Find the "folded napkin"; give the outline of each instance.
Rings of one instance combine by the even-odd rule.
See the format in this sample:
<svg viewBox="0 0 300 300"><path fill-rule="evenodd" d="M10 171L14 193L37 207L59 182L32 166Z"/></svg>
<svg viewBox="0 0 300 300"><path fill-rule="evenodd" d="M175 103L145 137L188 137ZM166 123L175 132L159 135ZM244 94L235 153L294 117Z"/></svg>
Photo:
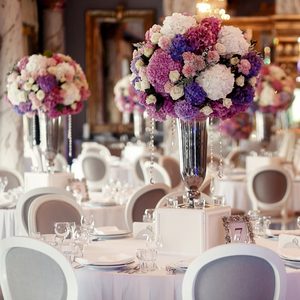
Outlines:
<svg viewBox="0 0 300 300"><path fill-rule="evenodd" d="M278 249L279 255L286 259L298 261L300 260L300 236L284 234L280 234L279 237L278 245Z"/></svg>
<svg viewBox="0 0 300 300"><path fill-rule="evenodd" d="M115 226L101 226L103 227L98 227L94 229L95 234L102 235L108 235L125 234L129 232L126 230L122 230Z"/></svg>
<svg viewBox="0 0 300 300"><path fill-rule="evenodd" d="M76 261L81 264L90 264L108 266L124 264L134 261L134 257L125 253L106 253L100 254L92 253L88 253L88 255L84 257L80 258L76 258Z"/></svg>

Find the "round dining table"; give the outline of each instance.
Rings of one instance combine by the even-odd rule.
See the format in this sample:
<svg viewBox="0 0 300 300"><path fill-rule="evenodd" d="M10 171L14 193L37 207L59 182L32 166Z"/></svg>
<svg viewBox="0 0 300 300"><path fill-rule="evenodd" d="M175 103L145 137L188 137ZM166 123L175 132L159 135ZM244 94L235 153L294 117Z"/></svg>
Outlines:
<svg viewBox="0 0 300 300"><path fill-rule="evenodd" d="M168 300L181 300L182 285L184 273L176 271L174 275L167 272L165 267L168 265L173 265L184 261L189 262L193 261L191 257L187 257L163 254L159 254L157 263L158 267L157 270L145 273L135 272L130 274L122 272L118 270L108 270L95 266L85 266L74 270L75 271L79 287L79 300L86 300L154 300L161 299ZM89 246L89 251L97 251L99 254L104 253L125 253L129 255L135 256L136 249L145 247L145 240L128 239L110 240L95 242ZM293 300L299 299L300 291L300 270L290 268L286 266L287 282L287 295L286 299ZM256 238L257 244L271 249L277 251L278 242L273 240L261 238Z"/></svg>

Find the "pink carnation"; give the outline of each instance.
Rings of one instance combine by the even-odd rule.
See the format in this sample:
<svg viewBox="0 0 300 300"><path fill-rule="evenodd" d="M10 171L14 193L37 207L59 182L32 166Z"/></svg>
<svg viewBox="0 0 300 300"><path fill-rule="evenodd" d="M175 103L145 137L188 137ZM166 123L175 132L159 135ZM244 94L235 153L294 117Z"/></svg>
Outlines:
<svg viewBox="0 0 300 300"><path fill-rule="evenodd" d="M207 56L206 58L208 63L217 63L219 61L220 57L217 51L213 50L214 51L208 51Z"/></svg>
<svg viewBox="0 0 300 300"><path fill-rule="evenodd" d="M238 63L238 68L239 72L243 73L244 75L248 75L250 71L251 67L251 66L250 62L246 59L241 59L239 65Z"/></svg>
<svg viewBox="0 0 300 300"><path fill-rule="evenodd" d="M26 56L22 58L17 64L17 65L19 69L20 70L24 70L28 62L28 56Z"/></svg>
<svg viewBox="0 0 300 300"><path fill-rule="evenodd" d="M160 49L159 49L154 52L154 53L150 59L147 68L147 76L149 81L153 86L158 93L164 93L164 88L165 84L169 81L169 75L170 71L172 71L176 70L180 72L181 70L181 64L177 62L173 61L170 55L164 51Z"/></svg>
<svg viewBox="0 0 300 300"><path fill-rule="evenodd" d="M170 37L166 36L161 36L159 40L158 45L161 49L166 50L168 50L169 49L171 44L171 40Z"/></svg>

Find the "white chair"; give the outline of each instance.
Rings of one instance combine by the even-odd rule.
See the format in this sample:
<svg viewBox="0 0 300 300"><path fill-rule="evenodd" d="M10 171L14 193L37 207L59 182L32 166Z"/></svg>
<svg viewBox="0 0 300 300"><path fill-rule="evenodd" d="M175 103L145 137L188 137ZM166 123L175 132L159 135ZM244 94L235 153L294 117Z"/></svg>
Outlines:
<svg viewBox="0 0 300 300"><path fill-rule="evenodd" d="M174 190L178 189L183 188L183 183L181 174L180 170L180 166L178 160L172 157L173 156L168 156L164 155L159 158L159 165L161 165L167 172L170 178L171 182L171 188Z"/></svg>
<svg viewBox="0 0 300 300"><path fill-rule="evenodd" d="M50 234L54 233L54 223L59 222L74 222L78 225L80 225L81 215L82 217L83 213L81 206L71 197L63 195L51 194L37 197L32 203L29 208L28 217L28 225L29 233L34 233L39 232L42 234Z"/></svg>
<svg viewBox="0 0 300 300"><path fill-rule="evenodd" d="M183 280L182 289L183 300L242 300L265 300L270 299L277 300L281 300L285 299L286 287L286 274L284 265L282 260L276 253L269 249L252 244L239 244L237 243L218 246L208 250L191 263L186 272Z"/></svg>
<svg viewBox="0 0 300 300"><path fill-rule="evenodd" d="M146 209L151 208L155 208L160 199L169 193L170 189L168 186L162 183L156 183L154 184L150 184L143 187L139 189L131 195L126 205L125 212L126 223L129 230L132 230L132 226L133 222L143 222L143 215Z"/></svg>
<svg viewBox="0 0 300 300"><path fill-rule="evenodd" d="M87 181L87 185L90 191L100 191L102 186L106 184L108 180L109 174L109 164L108 162L109 158L105 156L100 156L99 154L91 153L84 153L86 154L81 154L79 158L78 157L78 162L83 174Z"/></svg>
<svg viewBox="0 0 300 300"><path fill-rule="evenodd" d="M0 282L3 294L5 300L59 300L78 300L78 290L77 279L71 266L63 254L53 247L41 241L25 237L11 237L1 241L0 250L0 270L1 268Z"/></svg>
<svg viewBox="0 0 300 300"><path fill-rule="evenodd" d="M288 212L288 201L291 195L292 180L288 171L279 166L270 166L261 167L253 171L248 175L247 186L248 193L254 210L261 210L262 215L267 215L272 217L272 222L276 223L276 222L280 221L283 229L285 228L287 223L292 220L288 218L293 216L292 212Z"/></svg>
<svg viewBox="0 0 300 300"><path fill-rule="evenodd" d="M151 179L152 179L154 183L163 183L170 187L171 187L171 179L167 171L161 166L158 163L149 161L145 161L145 162L141 164L142 171L145 179L145 183L147 184L151 183Z"/></svg>
<svg viewBox="0 0 300 300"><path fill-rule="evenodd" d="M5 189L5 191L21 186L24 186L24 181L22 175L16 170L11 169L4 167L0 167L0 177L7 177L8 181L8 183Z"/></svg>
<svg viewBox="0 0 300 300"><path fill-rule="evenodd" d="M37 188L29 191L22 196L18 201L16 207L16 219L17 231L16 229L17 234L23 236L23 235L27 236L29 232L28 231L28 216L29 208L33 201L38 197L43 195L52 194L56 194L65 195L71 197L72 197L72 194L64 189L60 188L52 187L46 187L44 188Z"/></svg>
<svg viewBox="0 0 300 300"><path fill-rule="evenodd" d="M109 157L111 156L110 150L105 146L96 142L85 142L83 143L82 144L82 149L81 154L91 153L95 154L99 154L104 156Z"/></svg>

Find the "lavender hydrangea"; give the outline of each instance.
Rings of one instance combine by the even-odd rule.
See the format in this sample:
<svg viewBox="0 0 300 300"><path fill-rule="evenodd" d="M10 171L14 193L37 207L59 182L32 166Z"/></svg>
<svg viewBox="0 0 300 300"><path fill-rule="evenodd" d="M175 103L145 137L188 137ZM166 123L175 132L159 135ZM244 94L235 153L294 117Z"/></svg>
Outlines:
<svg viewBox="0 0 300 300"><path fill-rule="evenodd" d="M188 102L184 100L182 101L177 101L175 104L174 109L177 116L179 118L183 120L189 120L197 118L198 112L199 114L199 109L193 106Z"/></svg>
<svg viewBox="0 0 300 300"><path fill-rule="evenodd" d="M253 87L249 84L243 87L236 87L232 92L230 95L231 100L234 105L246 104L250 104L252 101L254 97L255 92Z"/></svg>
<svg viewBox="0 0 300 300"><path fill-rule="evenodd" d="M194 106L198 106L204 104L205 100L205 99L207 95L201 86L195 82L192 82L186 86L184 90L185 94L185 98L187 102L188 102Z"/></svg>
<svg viewBox="0 0 300 300"><path fill-rule="evenodd" d="M37 82L40 88L46 93L50 93L54 88L58 86L57 81L55 77L56 76L50 75L46 75L44 76L40 76L37 78Z"/></svg>
<svg viewBox="0 0 300 300"><path fill-rule="evenodd" d="M21 102L18 107L16 104L14 107L14 111L19 114L25 114L32 111L32 103L30 102Z"/></svg>

